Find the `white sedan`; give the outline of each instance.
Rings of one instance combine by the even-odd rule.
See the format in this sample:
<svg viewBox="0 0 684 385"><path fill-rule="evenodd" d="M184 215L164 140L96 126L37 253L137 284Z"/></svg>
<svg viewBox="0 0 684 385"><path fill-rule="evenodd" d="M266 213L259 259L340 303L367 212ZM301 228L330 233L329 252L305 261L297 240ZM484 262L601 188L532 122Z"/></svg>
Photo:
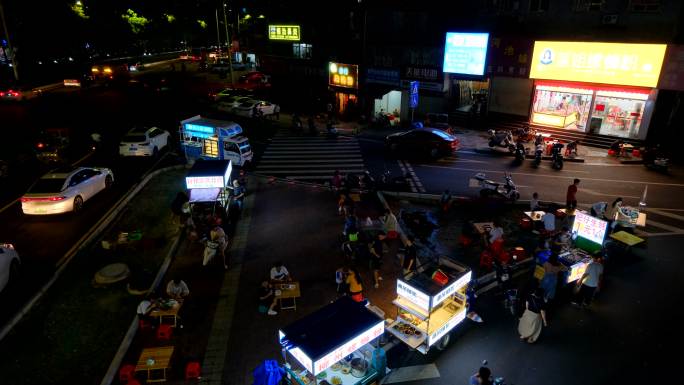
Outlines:
<svg viewBox="0 0 684 385"><path fill-rule="evenodd" d="M12 244L0 244L0 292L7 288L12 281L16 279L19 272L20 262L19 256Z"/></svg>
<svg viewBox="0 0 684 385"><path fill-rule="evenodd" d="M223 112L232 113L235 108L246 102L253 101L250 97L244 96L231 96L221 99L216 105L216 109Z"/></svg>
<svg viewBox="0 0 684 385"><path fill-rule="evenodd" d="M149 128L133 129L126 135L124 137L120 143L119 150L119 154L122 156L155 156L169 144L169 139L170 135L168 131L162 130L156 127Z"/></svg>
<svg viewBox="0 0 684 385"><path fill-rule="evenodd" d="M255 108L259 111L262 116L266 116L273 115L279 113L280 109L278 105L267 102L265 101L249 100L242 103L238 106L233 109L233 112L235 115L247 117L254 117Z"/></svg>
<svg viewBox="0 0 684 385"><path fill-rule="evenodd" d="M112 170L105 168L79 167L74 169L51 172L38 179L20 199L23 213L29 215L46 215L80 211L86 201L101 191L110 188L114 180Z"/></svg>

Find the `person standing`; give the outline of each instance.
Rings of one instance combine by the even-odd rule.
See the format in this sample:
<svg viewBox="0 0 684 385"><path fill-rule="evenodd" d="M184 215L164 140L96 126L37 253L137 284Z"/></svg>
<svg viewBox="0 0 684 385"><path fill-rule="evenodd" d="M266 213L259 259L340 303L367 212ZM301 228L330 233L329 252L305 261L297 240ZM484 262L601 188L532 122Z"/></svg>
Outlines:
<svg viewBox="0 0 684 385"><path fill-rule="evenodd" d="M386 233L388 239L397 239L399 235L399 226L398 221L395 215L389 209L385 209L382 219L383 226Z"/></svg>
<svg viewBox="0 0 684 385"><path fill-rule="evenodd" d="M537 288L534 292L527 297L525 305L525 310L519 322L518 329L520 339L529 343L535 343L542 331L542 326L548 326L546 319L545 306L543 297L544 293L542 288Z"/></svg>
<svg viewBox="0 0 684 385"><path fill-rule="evenodd" d="M210 233L210 239L214 242L218 242L218 251L222 257L224 269L228 269L227 261L225 252L228 245L228 241L226 233L220 225L220 222L217 220L215 224Z"/></svg>
<svg viewBox="0 0 684 385"><path fill-rule="evenodd" d="M603 266L600 261L600 256L594 255L591 262L590 262L581 278L577 281L577 286L579 286L579 290L575 299L571 304L584 307L589 306L598 287L602 279L603 273Z"/></svg>
<svg viewBox="0 0 684 385"><path fill-rule="evenodd" d="M416 267L417 253L417 248L414 242L414 236L409 236L406 241L404 247L404 257L402 263L403 272L405 275L415 271Z"/></svg>
<svg viewBox="0 0 684 385"><path fill-rule="evenodd" d="M261 285L259 296L259 305L260 311L266 312L269 316L273 316L278 314L274 309L277 304L277 297L273 288L268 281L263 281Z"/></svg>
<svg viewBox="0 0 684 385"><path fill-rule="evenodd" d="M241 210L243 206L243 202L245 195L245 189L240 183L238 180L234 180L233 183L233 200L238 208L240 210Z"/></svg>
<svg viewBox="0 0 684 385"><path fill-rule="evenodd" d="M385 238L384 234L378 234L376 238L373 240L369 246L370 257L369 262L369 266L373 273L374 285L375 289L379 288L379 285L382 278L380 275L380 268L382 264L383 246L382 242Z"/></svg>
<svg viewBox="0 0 684 385"><path fill-rule="evenodd" d="M346 278L345 282L348 286L349 294L352 299L357 302L363 301L363 291L362 280L360 274L355 268L351 267L347 269L346 274Z"/></svg>
<svg viewBox="0 0 684 385"><path fill-rule="evenodd" d="M445 214L447 213L451 205L451 201L452 197L449 189L446 189L441 196L440 201L440 206L442 210L442 213Z"/></svg>
<svg viewBox="0 0 684 385"><path fill-rule="evenodd" d="M189 295L189 289L186 283L178 277L174 277L171 281L169 281L166 288L166 292L169 297L173 299L181 301Z"/></svg>
<svg viewBox="0 0 684 385"><path fill-rule="evenodd" d="M539 286L544 290L544 298L547 302L554 299L558 283L558 274L563 271L567 271L568 269L558 261L558 256L554 251L549 257L549 259L543 264L544 274Z"/></svg>
<svg viewBox="0 0 684 385"><path fill-rule="evenodd" d="M622 206L623 200L620 196L613 201L611 206L607 208L605 215L606 218L609 222L609 233L616 227L617 222L617 218L619 215L620 209Z"/></svg>
<svg viewBox="0 0 684 385"><path fill-rule="evenodd" d="M567 189L566 200L566 207L569 209L575 209L577 206L577 202L576 195L580 181L579 179L575 178L573 182L573 184L569 185Z"/></svg>
<svg viewBox="0 0 684 385"><path fill-rule="evenodd" d="M537 211L541 209L540 205L539 196L537 192L534 192L530 201L530 209L532 212Z"/></svg>

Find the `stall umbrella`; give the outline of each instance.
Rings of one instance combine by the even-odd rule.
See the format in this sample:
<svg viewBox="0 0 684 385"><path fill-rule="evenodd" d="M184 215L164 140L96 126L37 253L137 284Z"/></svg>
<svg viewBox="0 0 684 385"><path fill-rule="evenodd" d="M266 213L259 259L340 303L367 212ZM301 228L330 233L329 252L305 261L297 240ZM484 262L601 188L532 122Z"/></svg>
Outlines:
<svg viewBox="0 0 684 385"><path fill-rule="evenodd" d="M279 341L282 347L288 383L301 385L316 384L347 385L364 385L382 377L385 373L384 360L384 351L377 346L378 338L384 333L384 321L365 306L345 296L286 327L279 330ZM290 356L295 358L293 367L287 359ZM297 370L297 365L303 369Z"/></svg>

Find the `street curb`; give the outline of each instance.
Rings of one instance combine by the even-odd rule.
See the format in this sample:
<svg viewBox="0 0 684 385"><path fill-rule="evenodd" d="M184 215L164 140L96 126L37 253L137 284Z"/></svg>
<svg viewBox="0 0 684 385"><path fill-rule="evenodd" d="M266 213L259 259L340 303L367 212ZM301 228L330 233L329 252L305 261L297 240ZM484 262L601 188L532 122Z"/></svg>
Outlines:
<svg viewBox="0 0 684 385"><path fill-rule="evenodd" d="M57 263L57 269L49 281L44 284L41 288L15 315L12 319L5 324L0 332L0 342L11 331L43 296L61 275L70 261L82 250L92 243L95 238L99 236L102 231L112 223L112 222L138 192L155 176L162 172L185 167L185 165L180 166L173 166L156 170L147 175L143 180L132 186L126 194L120 198L118 202L101 218L99 222L74 245Z"/></svg>
<svg viewBox="0 0 684 385"><path fill-rule="evenodd" d="M644 163L642 159L637 160L633 160L632 159L628 160L620 160L620 164L642 164Z"/></svg>
<svg viewBox="0 0 684 385"><path fill-rule="evenodd" d="M505 156L512 157L515 155L512 153L505 152L501 151L497 151L489 148L476 148L472 151L482 154L500 156ZM584 158L573 158L565 157L562 159L566 162L578 163L582 163L586 162ZM534 159L534 155L526 154L525 159ZM542 156L542 160L552 160L551 156Z"/></svg>
<svg viewBox="0 0 684 385"><path fill-rule="evenodd" d="M122 363L123 359L131 344L137 332L139 326L138 317L139 316L135 315L110 365L100 384L103 385L109 385L112 381ZM175 238L155 278L148 291L149 292L156 290L167 271L170 265L172 260L177 252L182 238L182 234L178 234Z"/></svg>

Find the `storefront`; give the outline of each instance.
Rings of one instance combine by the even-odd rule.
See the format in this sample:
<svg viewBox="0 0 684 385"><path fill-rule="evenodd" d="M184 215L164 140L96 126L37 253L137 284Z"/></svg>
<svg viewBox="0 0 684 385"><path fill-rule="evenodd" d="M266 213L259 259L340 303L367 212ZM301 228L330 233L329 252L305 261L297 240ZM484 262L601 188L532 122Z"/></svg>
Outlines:
<svg viewBox="0 0 684 385"><path fill-rule="evenodd" d="M451 80L450 85L452 99L456 108L463 111L469 111L477 113L485 111L489 92L489 81L485 76L485 72L489 42L489 33L482 33L447 32L445 41L443 71L449 74Z"/></svg>
<svg viewBox="0 0 684 385"><path fill-rule="evenodd" d="M334 101L333 105L336 113L341 115L352 116L358 114L358 90L359 70L358 65L329 62L328 67L328 85L333 94Z"/></svg>
<svg viewBox="0 0 684 385"><path fill-rule="evenodd" d="M532 56L534 41L525 39L506 37L491 37L489 44L487 63L487 75L490 79L488 106L488 112L522 116L527 117L529 112L533 83L529 76L530 61Z"/></svg>
<svg viewBox="0 0 684 385"><path fill-rule="evenodd" d="M319 384L349 385L368 384L381 377L385 370L384 350L377 348L377 341L384 331L384 321L360 303L355 302L349 296L345 296L286 327L279 330L279 341L283 351L283 357L286 362L285 369L288 375L287 383L300 385ZM295 358L294 362L288 358Z"/></svg>
<svg viewBox="0 0 684 385"><path fill-rule="evenodd" d="M655 44L639 44L536 41L534 47L530 77L535 80L530 115L530 123L594 134L637 139L645 139L657 96L657 84L666 46Z"/></svg>
<svg viewBox="0 0 684 385"><path fill-rule="evenodd" d="M421 266L416 273L412 273L397 280L397 297L393 302L398 308L397 320L388 320L387 332L393 335L410 347L426 355L431 347L441 342L444 346L448 341L448 333L452 330L466 318L466 289L471 280L472 272L467 266L459 264L452 260L442 257L438 263Z"/></svg>

